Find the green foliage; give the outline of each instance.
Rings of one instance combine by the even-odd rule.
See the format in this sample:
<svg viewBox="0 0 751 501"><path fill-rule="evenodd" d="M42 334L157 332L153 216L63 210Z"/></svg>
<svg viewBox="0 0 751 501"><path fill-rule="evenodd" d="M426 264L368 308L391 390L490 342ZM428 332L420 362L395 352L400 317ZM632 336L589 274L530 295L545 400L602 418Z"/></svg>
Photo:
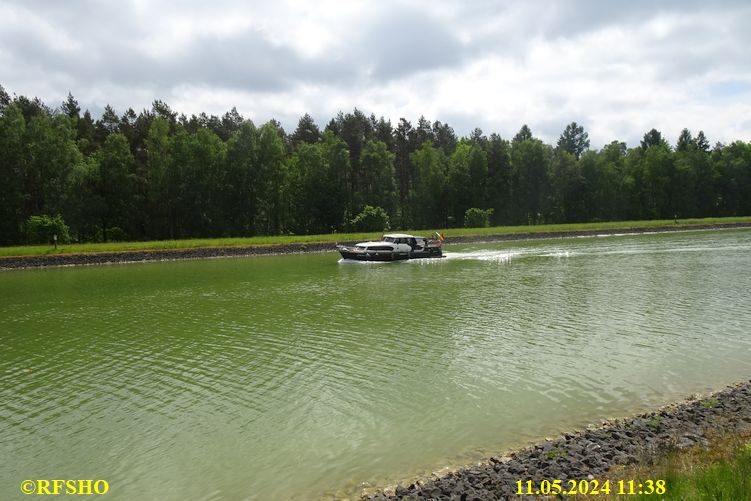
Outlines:
<svg viewBox="0 0 751 501"><path fill-rule="evenodd" d="M490 219L493 213L494 209L487 209L471 208L466 210L464 217L464 227L469 228L482 228L490 226Z"/></svg>
<svg viewBox="0 0 751 501"><path fill-rule="evenodd" d="M667 142L663 138L660 132L653 128L648 132L644 136L640 144L642 149L646 150L651 147L656 146L668 147Z"/></svg>
<svg viewBox="0 0 751 501"><path fill-rule="evenodd" d="M309 114L305 113L300 119L297 127L294 133L292 134L291 139L294 145L297 146L303 143L311 144L315 144L321 141L321 131L315 123L313 119Z"/></svg>
<svg viewBox="0 0 751 501"><path fill-rule="evenodd" d="M748 442L748 434L742 432L739 436L723 437L711 440L709 447L695 447L679 453L675 452L658 459L655 463L629 469L619 474L617 479L610 481L616 485L619 479L633 480L637 486L650 479L654 482L658 479L664 480L666 489L659 499L681 501L732 500L748 499L751 492L751 447ZM655 499L655 494L637 493L629 498L646 500ZM614 493L603 499L622 499Z"/></svg>
<svg viewBox="0 0 751 501"><path fill-rule="evenodd" d="M472 147L468 142L461 142L449 159L448 172L448 182L449 214L452 221L457 222L461 221L464 214L471 204L471 190L470 159Z"/></svg>
<svg viewBox="0 0 751 501"><path fill-rule="evenodd" d="M530 128L525 124L520 128L520 129L513 139L513 142L520 142L533 139L533 136Z"/></svg>
<svg viewBox="0 0 751 501"><path fill-rule="evenodd" d="M125 231L119 227L116 226L108 228L107 233L107 240L111 242L123 242L128 240L128 237Z"/></svg>
<svg viewBox="0 0 751 501"><path fill-rule="evenodd" d="M21 147L22 176L24 180L29 198L29 215L43 213L56 213L63 212L68 178L74 166L81 161L82 157L74 140L75 132L68 117L60 115L55 116L39 115L32 118L28 121L23 139L24 143Z"/></svg>
<svg viewBox="0 0 751 501"><path fill-rule="evenodd" d="M101 194L103 206L100 216L102 234L104 242L108 240L107 230L109 226L114 225L123 226L127 220L126 218L131 207L134 180L133 175L135 160L132 154L126 137L121 132L108 135L102 148L98 153L99 167L99 180L98 193Z"/></svg>
<svg viewBox="0 0 751 501"><path fill-rule="evenodd" d="M470 150L469 159L469 199L470 205L475 206L485 205L487 196L486 188L488 173L488 158L485 149L479 144L474 144Z"/></svg>
<svg viewBox="0 0 751 501"><path fill-rule="evenodd" d="M364 204L383 207L389 215L396 211L396 194L394 156L389 150L383 141L367 141L362 151L361 162L362 167L360 195Z"/></svg>
<svg viewBox="0 0 751 501"><path fill-rule="evenodd" d="M681 132L678 139L676 146L676 151L680 152L684 152L688 151L693 148L696 148L696 143L688 129L684 128Z"/></svg>
<svg viewBox="0 0 751 501"><path fill-rule="evenodd" d="M565 128L558 141L557 148L574 156L579 159L584 152L589 148L590 144L588 133L584 132L584 129L575 122L573 122Z"/></svg>
<svg viewBox="0 0 751 501"><path fill-rule="evenodd" d="M81 109L77 102L69 91L66 101L63 102L61 108L62 113L73 119L79 119Z"/></svg>
<svg viewBox="0 0 751 501"><path fill-rule="evenodd" d="M553 156L550 166L549 176L551 180L549 198L551 219L555 222L578 222L586 220L587 181L582 172L582 162L577 162L574 154L559 149Z"/></svg>
<svg viewBox="0 0 751 501"><path fill-rule="evenodd" d="M512 143L511 151L512 178L514 198L512 220L517 223L525 224L541 222L541 214L545 214L550 210L547 196L549 185L549 177L547 173L551 155L551 148L538 139L530 138L522 140L515 139Z"/></svg>
<svg viewBox="0 0 751 501"><path fill-rule="evenodd" d="M497 134L491 134L488 144L488 176L486 180L486 184L488 204L494 208L494 223L510 220L510 210L512 186L511 161L508 141L504 140Z"/></svg>
<svg viewBox="0 0 751 501"><path fill-rule="evenodd" d="M146 147L145 178L147 185L145 192L145 210L149 233L158 238L163 238L169 235L169 202L173 190L168 178L168 173L172 159L171 154L170 123L166 118L156 117L150 125L145 143Z"/></svg>
<svg viewBox="0 0 751 501"><path fill-rule="evenodd" d="M0 244L5 245L20 242L23 238L21 228L25 213L23 205L25 188L24 183L24 170L27 158L27 145L25 141L26 121L20 108L14 105L4 106L0 119L0 180Z"/></svg>
<svg viewBox="0 0 751 501"><path fill-rule="evenodd" d="M287 173L284 155L284 147L279 128L271 121L262 126L259 130L258 147L258 164L260 168L259 176L256 181L260 187L259 198L259 211L256 225L263 234L276 235L280 234L284 228L283 218L284 204L283 196L286 188Z"/></svg>
<svg viewBox="0 0 751 501"><path fill-rule="evenodd" d="M549 450L546 455L546 459L551 460L557 459L559 458L564 459L568 457L568 450L561 448L554 448Z"/></svg>
<svg viewBox="0 0 751 501"><path fill-rule="evenodd" d="M656 415L650 418L647 422L646 425L653 429L657 429L660 425L662 421L662 416Z"/></svg>
<svg viewBox="0 0 751 501"><path fill-rule="evenodd" d="M432 143L428 141L412 154L410 158L415 167L416 173L414 186L410 192L410 209L417 227L438 227L443 225L446 210L447 188L446 159L442 151L433 147Z"/></svg>
<svg viewBox="0 0 751 501"><path fill-rule="evenodd" d="M719 405L719 400L716 398L712 397L701 402L701 406L708 409L716 407Z"/></svg>
<svg viewBox="0 0 751 501"><path fill-rule="evenodd" d="M48 215L32 216L25 222L24 229L28 244L50 244L54 243L54 237L57 236L57 243L64 244L70 243L70 237L69 228L65 223L61 215L57 214L56 216L52 217Z"/></svg>
<svg viewBox="0 0 751 501"><path fill-rule="evenodd" d="M389 216L383 208L366 205L362 211L352 220L350 224L353 230L362 232L379 231L385 231L389 230Z"/></svg>
<svg viewBox="0 0 751 501"><path fill-rule="evenodd" d="M4 111L5 108L10 104L11 100L9 94L7 93L2 85L0 85L0 112Z"/></svg>
<svg viewBox="0 0 751 501"><path fill-rule="evenodd" d="M66 216L71 223L71 231L78 241L101 241L101 217L106 209L105 203L102 193L101 177L99 159L95 156L91 156L74 166L68 181L68 195L66 201Z"/></svg>
<svg viewBox="0 0 751 501"><path fill-rule="evenodd" d="M138 113L129 108L121 116L108 104L97 121L71 95L54 111L38 99L10 95L0 86L0 245L10 245L25 241L24 222L37 214L62 214L76 240L111 239L110 228L117 227L134 240L178 238L327 233L342 231L365 205L384 209L393 227L418 229L462 226L468 208L493 208L490 224L501 225L739 216L751 214L751 144L738 141L710 149L706 135L683 129L673 150L657 129L649 130L636 148L615 140L599 150L590 149L588 134L575 121L566 126L554 148L535 138L526 124L510 141L477 129L459 140L450 125L420 117L414 124L402 118L394 128L388 120L356 110L339 114L321 131L310 115L303 114L294 133L288 136L274 120L258 128L233 109L221 116L207 115L178 116L166 103L156 100L151 109Z"/></svg>

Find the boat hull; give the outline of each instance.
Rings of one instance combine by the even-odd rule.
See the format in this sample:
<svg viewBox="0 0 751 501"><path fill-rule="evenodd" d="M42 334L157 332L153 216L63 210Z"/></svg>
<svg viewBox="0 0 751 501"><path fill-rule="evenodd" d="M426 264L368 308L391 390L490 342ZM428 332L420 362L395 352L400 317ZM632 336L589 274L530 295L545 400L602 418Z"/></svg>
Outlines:
<svg viewBox="0 0 751 501"><path fill-rule="evenodd" d="M376 261L381 262L396 261L425 258L439 258L443 257L441 248L431 248L422 251L404 252L376 251L361 251L346 247L340 246L338 249L343 259L359 261Z"/></svg>

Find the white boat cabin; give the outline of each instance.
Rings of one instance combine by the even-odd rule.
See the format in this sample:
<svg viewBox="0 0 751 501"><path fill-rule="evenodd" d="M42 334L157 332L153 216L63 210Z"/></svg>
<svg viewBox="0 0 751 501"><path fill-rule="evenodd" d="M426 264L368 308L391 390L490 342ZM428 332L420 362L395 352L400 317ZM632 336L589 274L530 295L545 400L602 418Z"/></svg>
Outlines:
<svg viewBox="0 0 751 501"><path fill-rule="evenodd" d="M425 249L428 239L424 237L418 237L406 234L384 234L381 241L375 241L363 242L356 244L356 247L365 249L371 251L413 252Z"/></svg>

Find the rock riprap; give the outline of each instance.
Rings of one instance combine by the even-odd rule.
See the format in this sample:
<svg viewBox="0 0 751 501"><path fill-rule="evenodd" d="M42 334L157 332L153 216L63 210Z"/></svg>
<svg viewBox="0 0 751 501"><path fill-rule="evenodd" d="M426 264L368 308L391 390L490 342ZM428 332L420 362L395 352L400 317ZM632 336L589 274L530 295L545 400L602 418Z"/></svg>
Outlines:
<svg viewBox="0 0 751 501"><path fill-rule="evenodd" d="M625 419L611 420L598 427L567 434L555 439L536 444L503 457L492 457L485 463L464 468L441 477L413 483L407 486L401 485L372 494L366 498L373 501L434 499L439 500L520 500L532 498L516 494L517 481L532 481L536 486L543 480L562 480L565 485L568 480L604 479L613 467L635 464L649 464L663 453L671 450L706 445L710 433L735 433L751 428L751 380L731 387L700 399L693 399L652 412Z"/></svg>

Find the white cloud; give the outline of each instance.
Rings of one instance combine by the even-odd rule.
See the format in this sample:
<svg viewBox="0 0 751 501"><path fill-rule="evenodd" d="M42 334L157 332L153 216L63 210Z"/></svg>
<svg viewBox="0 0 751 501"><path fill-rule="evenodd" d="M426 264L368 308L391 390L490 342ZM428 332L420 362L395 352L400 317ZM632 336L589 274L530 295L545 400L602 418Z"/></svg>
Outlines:
<svg viewBox="0 0 751 501"><path fill-rule="evenodd" d="M275 117L290 131L301 114L309 112L323 125L339 111L356 107L396 121L401 117L414 121L421 115L450 124L461 135L476 127L510 137L526 122L540 138L553 143L569 121L584 124L595 148L617 138L633 145L654 126L673 142L682 128L704 129L711 141L749 140L751 69L746 55L751 35L746 26L751 10L745 2L633 2L623 5L587 0L499 3L481 0L464 4L451 1L317 2L286 0L274 3L249 3L238 0L220 3L184 2L167 6L142 0L112 4L81 0L30 8L26 2L9 2L0 7L0 61L6 69L0 82L9 91L40 98L54 107L71 91L84 107L100 110L107 102L119 110L148 108L154 99L162 99L178 112L222 114L235 105L241 113L259 123Z"/></svg>

